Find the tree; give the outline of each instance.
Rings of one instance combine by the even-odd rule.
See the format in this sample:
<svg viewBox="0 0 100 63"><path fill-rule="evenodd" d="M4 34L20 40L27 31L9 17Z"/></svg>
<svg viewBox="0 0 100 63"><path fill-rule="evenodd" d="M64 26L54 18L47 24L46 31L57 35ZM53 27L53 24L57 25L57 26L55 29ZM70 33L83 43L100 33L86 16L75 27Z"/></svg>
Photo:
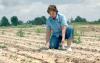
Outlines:
<svg viewBox="0 0 100 63"><path fill-rule="evenodd" d="M47 18L44 16L41 17L42 21L42 24L46 24Z"/></svg>
<svg viewBox="0 0 100 63"><path fill-rule="evenodd" d="M39 17L35 18L33 24L38 25L46 24L46 20L47 20L45 16L41 16L43 17Z"/></svg>
<svg viewBox="0 0 100 63"><path fill-rule="evenodd" d="M78 15L75 19L75 22L87 22L87 20L86 19L79 16Z"/></svg>
<svg viewBox="0 0 100 63"><path fill-rule="evenodd" d="M23 21L19 20L18 23L18 25L22 25L23 23Z"/></svg>
<svg viewBox="0 0 100 63"><path fill-rule="evenodd" d="M12 16L11 19L11 24L15 26L17 26L19 24L17 16Z"/></svg>
<svg viewBox="0 0 100 63"><path fill-rule="evenodd" d="M6 16L3 16L1 20L1 24L0 25L3 26L9 26L10 24Z"/></svg>
<svg viewBox="0 0 100 63"><path fill-rule="evenodd" d="M33 24L33 21L31 20L29 20L25 23L28 24Z"/></svg>
<svg viewBox="0 0 100 63"><path fill-rule="evenodd" d="M100 23L100 19L98 19L99 24Z"/></svg>
<svg viewBox="0 0 100 63"><path fill-rule="evenodd" d="M27 24L38 25L46 24L46 20L47 20L45 16L40 16L42 17L37 17L33 20L29 20L27 23Z"/></svg>
<svg viewBox="0 0 100 63"><path fill-rule="evenodd" d="M40 17L36 17L33 21L33 25L41 25L42 23L42 19Z"/></svg>
<svg viewBox="0 0 100 63"><path fill-rule="evenodd" d="M70 20L72 24L74 21L74 20L71 16Z"/></svg>

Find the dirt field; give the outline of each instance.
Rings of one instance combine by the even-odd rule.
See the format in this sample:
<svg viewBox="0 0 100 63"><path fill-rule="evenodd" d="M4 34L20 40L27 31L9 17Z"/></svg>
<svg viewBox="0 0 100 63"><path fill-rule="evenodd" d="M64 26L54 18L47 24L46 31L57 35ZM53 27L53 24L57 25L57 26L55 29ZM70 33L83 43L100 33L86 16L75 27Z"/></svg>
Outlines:
<svg viewBox="0 0 100 63"><path fill-rule="evenodd" d="M78 37L76 34L75 38L80 37L80 39L78 39L82 42L78 44L77 43L73 43L72 47L73 49L72 53L65 50L61 50L47 49L45 46L45 32L40 33L36 33L39 31L36 32L36 27L30 28L23 28L24 33L25 31L25 35L24 37L20 37L16 35L16 34L19 29L20 28L8 28L2 29L1 27L0 32L0 63L100 63L100 26L97 26L90 25L86 26L80 26L75 28L77 31L79 35ZM41 27L44 29L45 31L45 27Z"/></svg>

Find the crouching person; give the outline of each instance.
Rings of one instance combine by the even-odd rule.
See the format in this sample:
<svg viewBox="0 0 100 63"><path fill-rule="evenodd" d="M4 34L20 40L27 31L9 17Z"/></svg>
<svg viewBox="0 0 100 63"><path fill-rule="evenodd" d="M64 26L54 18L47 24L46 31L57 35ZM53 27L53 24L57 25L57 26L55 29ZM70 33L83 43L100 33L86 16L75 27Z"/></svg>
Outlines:
<svg viewBox="0 0 100 63"><path fill-rule="evenodd" d="M64 47L64 44L65 40L67 44L67 48L66 49L69 51L72 51L71 46L71 44L73 40L73 28L69 26L65 17L65 16L58 12L58 11L55 5L49 5L48 9L47 10L47 11L50 16L47 21L46 25L47 25L46 39L46 46L47 44L48 48L53 49L58 49L60 45L61 44L62 44L62 48L66 48Z"/></svg>

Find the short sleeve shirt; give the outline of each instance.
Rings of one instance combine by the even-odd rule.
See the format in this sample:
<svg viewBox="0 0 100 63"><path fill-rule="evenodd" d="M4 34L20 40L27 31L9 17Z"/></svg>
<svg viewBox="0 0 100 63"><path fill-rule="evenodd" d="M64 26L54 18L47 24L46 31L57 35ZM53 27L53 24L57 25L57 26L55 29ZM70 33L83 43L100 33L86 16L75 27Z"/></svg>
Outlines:
<svg viewBox="0 0 100 63"><path fill-rule="evenodd" d="M62 28L61 30L62 26L66 26L67 28L68 25L66 17L58 12L56 18L56 19L51 18L53 17L49 17L46 23L47 27L48 30L52 30L53 31L53 35L58 36L62 34Z"/></svg>

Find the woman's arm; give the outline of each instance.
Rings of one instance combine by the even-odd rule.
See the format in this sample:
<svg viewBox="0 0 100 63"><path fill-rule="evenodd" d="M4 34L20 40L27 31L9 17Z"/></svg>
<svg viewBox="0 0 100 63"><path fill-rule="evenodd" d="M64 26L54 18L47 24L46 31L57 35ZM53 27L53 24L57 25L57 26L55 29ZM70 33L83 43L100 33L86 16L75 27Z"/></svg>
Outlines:
<svg viewBox="0 0 100 63"><path fill-rule="evenodd" d="M64 43L65 39L66 30L66 26L62 26L62 43Z"/></svg>
<svg viewBox="0 0 100 63"><path fill-rule="evenodd" d="M51 33L51 30L48 30L47 28L46 33L46 46L48 49L50 45L49 45Z"/></svg>
<svg viewBox="0 0 100 63"><path fill-rule="evenodd" d="M64 42L65 38L66 31L67 25L68 27L67 21L65 16L63 16L62 19L61 23L62 31L62 42Z"/></svg>
<svg viewBox="0 0 100 63"><path fill-rule="evenodd" d="M46 42L47 44L50 40L51 32L52 31L47 29L46 32Z"/></svg>

